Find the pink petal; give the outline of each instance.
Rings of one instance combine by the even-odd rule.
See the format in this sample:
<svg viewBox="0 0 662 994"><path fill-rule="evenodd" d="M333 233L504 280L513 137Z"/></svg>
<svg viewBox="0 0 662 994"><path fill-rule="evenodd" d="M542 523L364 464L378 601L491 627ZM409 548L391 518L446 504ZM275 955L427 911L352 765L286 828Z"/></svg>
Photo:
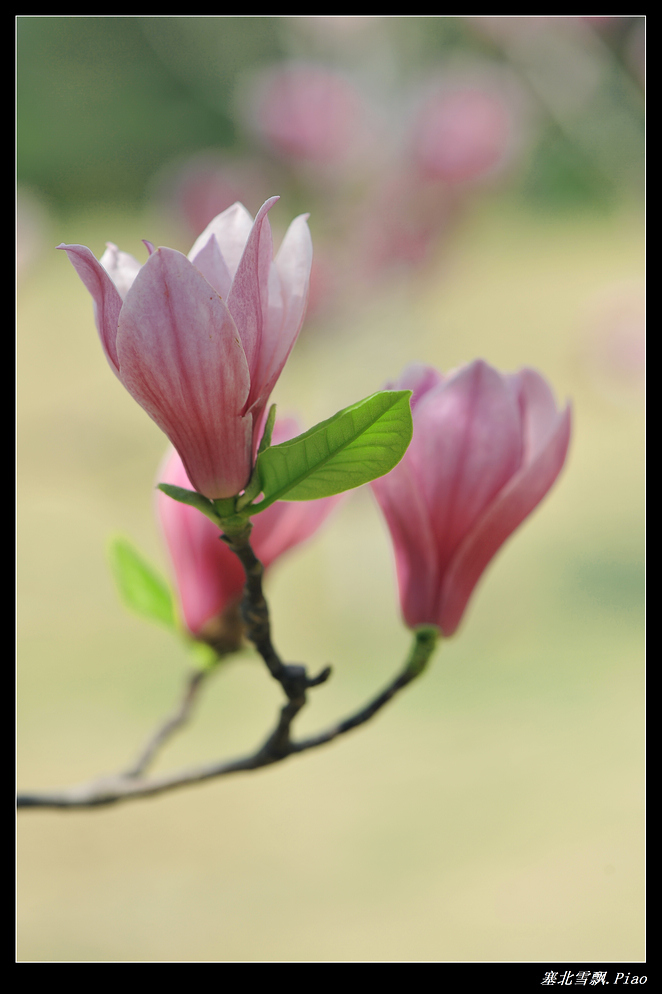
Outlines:
<svg viewBox="0 0 662 994"><path fill-rule="evenodd" d="M205 247L213 235L217 239L218 246L232 280L236 272L254 223L253 219L242 203L235 203L213 219L197 239L188 255L189 260L195 264L197 256Z"/></svg>
<svg viewBox="0 0 662 994"><path fill-rule="evenodd" d="M75 244L69 245L61 244L58 248L66 251L70 260L93 299L94 304L95 320L105 355L115 374L119 377L119 364L116 341L119 317L122 306L122 299L110 276L87 247Z"/></svg>
<svg viewBox="0 0 662 994"><path fill-rule="evenodd" d="M248 408L253 404L262 391L254 378L259 366L263 324L267 313L268 301L269 277L273 252L271 232L267 214L278 198L267 200L258 212L236 272L227 300L228 308L235 322L246 357L251 379Z"/></svg>
<svg viewBox="0 0 662 994"><path fill-rule="evenodd" d="M516 375L519 385L519 400L522 412L522 420L524 432L524 450L523 461L526 465L546 444L551 433L556 428L558 413L556 402L549 384L537 371L525 367Z"/></svg>
<svg viewBox="0 0 662 994"><path fill-rule="evenodd" d="M289 339L288 354L303 322L307 303L313 255L312 241L307 221L309 214L303 214L295 218L289 226L274 260L274 265L280 279L283 311L281 328L284 335Z"/></svg>
<svg viewBox="0 0 662 994"><path fill-rule="evenodd" d="M335 496L307 502L277 502L255 517L253 521L252 544L257 556L266 569L286 552L305 541L314 534L345 495L340 494Z"/></svg>
<svg viewBox="0 0 662 994"><path fill-rule="evenodd" d="M120 251L117 246L109 242L99 262L111 278L123 301L128 291L141 267L140 263L130 254Z"/></svg>
<svg viewBox="0 0 662 994"><path fill-rule="evenodd" d="M307 304L312 260L312 242L307 222L308 215L299 215L290 225L272 265L269 283L269 306L267 319L263 326L259 361L254 375L255 385L252 394L254 398L268 398L296 341L304 319Z"/></svg>
<svg viewBox="0 0 662 994"><path fill-rule="evenodd" d="M117 346L122 381L131 394L161 428L183 457L188 476L196 490L211 498L229 497L243 490L251 472L252 419L242 416L249 388L248 367L237 331L227 307L196 268L180 252L160 247L145 263L128 293L120 317Z"/></svg>
<svg viewBox="0 0 662 994"><path fill-rule="evenodd" d="M223 299L227 299L232 280L226 264L223 258L215 235L211 235L205 246L196 254L195 258L190 260Z"/></svg>
<svg viewBox="0 0 662 994"><path fill-rule="evenodd" d="M411 405L413 411L424 396L431 390L443 382L445 378L435 369L422 363L410 363L405 369L394 384L390 384L386 389L403 390L412 390Z"/></svg>
<svg viewBox="0 0 662 994"><path fill-rule="evenodd" d="M520 413L506 379L496 370L479 360L462 369L440 386L430 391L421 399L414 412L414 437L407 454L429 510L436 546L439 569L442 576L455 550L500 490L520 466L522 455L522 434Z"/></svg>
<svg viewBox="0 0 662 994"><path fill-rule="evenodd" d="M557 416L543 448L537 452L532 460L513 476L473 528L457 551L444 577L435 615L444 634L449 637L457 629L470 596L485 568L503 543L534 509L550 489L563 467L569 443L571 423L571 413L569 406Z"/></svg>
<svg viewBox="0 0 662 994"><path fill-rule="evenodd" d="M424 623L435 623L435 597L439 582L439 574L435 550L435 543L428 512L420 490L420 482L415 476L406 455L389 474L373 481L371 487L385 517L393 541L402 610L407 624L413 626Z"/></svg>
<svg viewBox="0 0 662 994"><path fill-rule="evenodd" d="M192 634L199 635L207 622L221 614L233 602L241 597L245 580L244 570L238 558L221 540L218 528L195 508L177 502L157 490L157 513L172 561L185 623ZM157 480L189 489L191 484L178 454L171 450L157 476Z"/></svg>

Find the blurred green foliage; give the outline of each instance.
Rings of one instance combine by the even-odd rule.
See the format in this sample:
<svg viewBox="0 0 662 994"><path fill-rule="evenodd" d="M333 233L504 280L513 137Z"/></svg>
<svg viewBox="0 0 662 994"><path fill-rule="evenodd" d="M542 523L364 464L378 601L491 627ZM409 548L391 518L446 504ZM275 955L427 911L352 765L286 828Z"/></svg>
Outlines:
<svg viewBox="0 0 662 994"><path fill-rule="evenodd" d="M228 147L235 142L235 129L227 108L232 74L245 60L274 59L280 55L272 18L193 18L199 33L198 42L206 40L210 49L209 26L223 27L213 33L213 51L208 52L214 67L215 100L206 100L195 83L162 58L150 40L150 26L158 42L163 27L158 18L120 17L18 17L18 181L38 188L62 206L97 200L130 204L142 200L146 183L166 158L202 147ZM174 17L171 28L179 36L181 23Z"/></svg>
<svg viewBox="0 0 662 994"><path fill-rule="evenodd" d="M370 43L329 46L302 29L302 23L315 18L261 17L19 16L17 20L18 84L18 183L34 187L61 208L96 201L136 204L143 199L150 179L167 160L203 149L229 150L238 155L250 150L252 140L240 123L233 101L236 82L267 66L291 57L345 65L352 62L370 76ZM427 72L463 59L505 65L517 74L538 105L537 140L519 178L519 192L538 205L610 204L624 193L641 193L643 170L643 99L635 43L644 26L642 17L613 17L607 25L592 25L584 48L575 46L579 76L597 75L593 92L588 85L586 99L560 115L554 105L554 84L541 88L519 40L506 43L472 23L483 20L508 20L444 16L374 18L364 31L368 40L379 32L388 40L389 69L404 88ZM555 67L560 80L566 67Z"/></svg>

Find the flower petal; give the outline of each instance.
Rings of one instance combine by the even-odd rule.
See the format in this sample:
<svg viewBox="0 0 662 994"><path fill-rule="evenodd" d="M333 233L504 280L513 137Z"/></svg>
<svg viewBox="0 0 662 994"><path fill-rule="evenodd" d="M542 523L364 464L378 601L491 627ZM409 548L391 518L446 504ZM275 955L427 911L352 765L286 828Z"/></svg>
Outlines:
<svg viewBox="0 0 662 994"><path fill-rule="evenodd" d="M252 540L254 551L266 569L283 554L311 537L330 514L339 501L345 498L345 493L306 502L277 502L255 517L253 525Z"/></svg>
<svg viewBox="0 0 662 994"><path fill-rule="evenodd" d="M267 316L269 279L273 253L271 230L267 214L278 198L273 197L260 208L256 217L234 277L227 301L228 308L235 322L246 357L251 379L251 384L248 408L253 404L261 392L255 379L255 375L259 366L263 324Z"/></svg>
<svg viewBox="0 0 662 994"><path fill-rule="evenodd" d="M196 254L195 259L191 260L195 266L223 299L227 299L232 280L226 264L221 253L216 236L212 234L204 247Z"/></svg>
<svg viewBox="0 0 662 994"><path fill-rule="evenodd" d="M545 446L551 433L555 429L559 415L554 395L547 381L536 371L525 367L516 376L519 386L519 399L522 415L524 446L523 463L527 465Z"/></svg>
<svg viewBox="0 0 662 994"><path fill-rule="evenodd" d="M189 630L195 635L201 633L206 623L219 615L233 602L241 597L245 580L244 570L237 556L221 541L218 528L195 508L179 503L157 489L156 494L157 512L172 562L184 619ZM157 476L157 480L189 489L191 484L177 451L170 450Z"/></svg>
<svg viewBox="0 0 662 994"><path fill-rule="evenodd" d="M95 320L105 355L115 374L119 377L119 363L116 345L116 341L119 317L122 306L122 299L112 280L104 268L97 260L89 248L76 244L67 245L61 244L58 248L66 251L70 261L93 298L95 316Z"/></svg>
<svg viewBox="0 0 662 994"><path fill-rule="evenodd" d="M458 372L439 386L429 391L419 402L414 413L414 436L408 452L414 474L419 482L428 508L434 534L439 568L442 576L457 547L504 485L520 467L522 455L522 433L520 413L506 378L482 360L478 360Z"/></svg>
<svg viewBox="0 0 662 994"><path fill-rule="evenodd" d="M312 242L307 222L308 214L296 217L290 225L273 263L269 287L269 305L268 318L264 325L258 366L255 375L256 382L254 393L261 396L269 395L295 343L304 320L307 302L312 262Z"/></svg>
<svg viewBox="0 0 662 994"><path fill-rule="evenodd" d="M100 263L111 278L123 301L128 291L141 267L140 263L131 255L119 250L117 246L108 241L106 249L101 258Z"/></svg>
<svg viewBox="0 0 662 994"><path fill-rule="evenodd" d="M304 319L307 302L312 260L312 243L307 223L307 215L300 215L290 225L270 270L268 309L263 324L258 362L252 376L250 409L255 418L259 418L278 379L296 341Z"/></svg>
<svg viewBox="0 0 662 994"><path fill-rule="evenodd" d="M120 317L117 344L121 379L130 393L164 431L182 457L188 475L195 489L212 499L232 496L242 490L250 476L252 420L242 416L249 389L249 378L246 360L235 325L225 304L186 257L172 249L160 248L145 263L128 293Z"/></svg>
<svg viewBox="0 0 662 994"><path fill-rule="evenodd" d="M215 217L197 239L188 255L189 260L195 264L198 254L205 248L211 237L215 236L226 266L232 280L236 272L254 223L253 218L243 204L237 202Z"/></svg>
<svg viewBox="0 0 662 994"><path fill-rule="evenodd" d="M489 562L504 542L535 508L550 489L563 467L569 443L571 424L571 409L567 406L564 411L557 414L551 431L547 436L547 441L530 462L514 475L461 544L447 570L440 591L436 614L440 627L446 636L452 635L458 626L472 591Z"/></svg>
<svg viewBox="0 0 662 994"><path fill-rule="evenodd" d="M434 538L427 508L411 465L406 457L388 474L371 482L371 487L384 515L391 534L394 548L401 606L405 620L411 627L424 623L435 623L435 599L439 581Z"/></svg>
<svg viewBox="0 0 662 994"><path fill-rule="evenodd" d="M395 384L389 384L385 389L403 390L412 389L411 406L413 411L423 397L431 390L443 382L445 378L433 367L420 363L412 363L405 368Z"/></svg>

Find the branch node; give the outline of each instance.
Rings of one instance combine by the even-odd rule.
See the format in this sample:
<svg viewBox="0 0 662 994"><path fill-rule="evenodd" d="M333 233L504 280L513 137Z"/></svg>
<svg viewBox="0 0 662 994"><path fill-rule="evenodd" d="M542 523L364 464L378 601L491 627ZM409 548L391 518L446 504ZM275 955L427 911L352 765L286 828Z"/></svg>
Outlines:
<svg viewBox="0 0 662 994"><path fill-rule="evenodd" d="M332 667L328 665L315 677L308 679L307 684L308 688L321 685L327 681L331 675L332 671Z"/></svg>

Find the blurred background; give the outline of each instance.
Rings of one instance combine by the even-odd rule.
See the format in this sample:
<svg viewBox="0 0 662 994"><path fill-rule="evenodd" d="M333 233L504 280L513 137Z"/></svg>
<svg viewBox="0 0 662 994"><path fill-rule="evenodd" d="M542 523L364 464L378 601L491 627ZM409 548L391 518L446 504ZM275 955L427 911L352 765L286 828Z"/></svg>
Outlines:
<svg viewBox="0 0 662 994"><path fill-rule="evenodd" d="M295 214L309 210L315 257L309 316L274 396L282 413L299 413L308 426L378 389L414 359L447 370L480 356L505 371L534 365L574 407L575 427L568 464L549 497L500 552L477 589L458 635L443 645L428 673L370 725L327 747L267 770L117 807L77 813L25 812L19 820L19 960L36 961L636 960L643 958L643 276L644 18L638 17L18 17L19 783L23 789L65 786L125 766L177 697L190 661L169 634L123 612L105 563L109 535L125 533L164 571L168 567L153 516L153 487L166 440L109 371L97 339L89 296L57 243L86 243L99 258L108 240L143 260L142 238L186 251L211 218L238 199L254 214L268 195L282 196L270 215L277 240ZM399 669L410 641L400 619L389 538L368 491L351 494L311 543L275 567L268 582L276 642L285 658L335 670L297 726L309 732L355 709ZM159 769L252 751L271 724L280 694L248 651L214 676L193 725L168 746Z"/></svg>

